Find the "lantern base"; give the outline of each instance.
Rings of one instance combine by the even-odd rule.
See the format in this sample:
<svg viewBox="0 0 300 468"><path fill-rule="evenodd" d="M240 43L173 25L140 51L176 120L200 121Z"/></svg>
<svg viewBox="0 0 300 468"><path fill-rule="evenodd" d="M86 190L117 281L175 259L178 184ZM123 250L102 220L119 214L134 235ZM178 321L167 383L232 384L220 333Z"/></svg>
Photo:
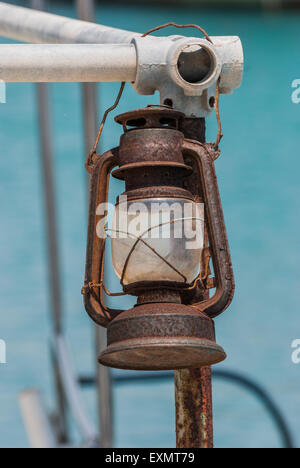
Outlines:
<svg viewBox="0 0 300 468"><path fill-rule="evenodd" d="M215 340L214 323L209 317L193 308L180 304L166 303L140 305L119 315L108 327L108 347L100 354L99 362L106 366L122 369L147 371L172 370L187 368L196 368L213 365L224 360L226 355L222 347L216 344Z"/></svg>

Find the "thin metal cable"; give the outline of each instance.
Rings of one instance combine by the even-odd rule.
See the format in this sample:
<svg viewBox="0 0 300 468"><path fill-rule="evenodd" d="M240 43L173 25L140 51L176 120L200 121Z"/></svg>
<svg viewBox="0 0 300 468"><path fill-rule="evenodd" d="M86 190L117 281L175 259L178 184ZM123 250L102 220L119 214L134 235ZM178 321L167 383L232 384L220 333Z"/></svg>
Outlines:
<svg viewBox="0 0 300 468"><path fill-rule="evenodd" d="M121 99L126 83L122 81L121 86L118 95L114 104L109 108L105 111L104 115L99 128L97 136L92 149L89 154L86 161L85 166L88 172L92 172L92 170L94 163L94 157L97 153L97 149L103 130L105 124L108 116L110 112L111 112L117 108Z"/></svg>
<svg viewBox="0 0 300 468"><path fill-rule="evenodd" d="M205 30L198 25L194 24L184 24L186 25L177 24L173 22L169 22L169 23L164 24L151 29L142 35L142 37L145 37L155 32L165 28L173 26L173 27L178 28L194 28L199 30L205 37L209 42L213 43L211 39Z"/></svg>

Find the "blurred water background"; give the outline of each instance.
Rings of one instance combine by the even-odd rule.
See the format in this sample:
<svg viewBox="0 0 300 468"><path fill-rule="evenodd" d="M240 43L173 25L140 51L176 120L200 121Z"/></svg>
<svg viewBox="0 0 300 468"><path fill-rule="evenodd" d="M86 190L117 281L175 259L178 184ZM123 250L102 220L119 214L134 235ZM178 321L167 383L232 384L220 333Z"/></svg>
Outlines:
<svg viewBox="0 0 300 468"><path fill-rule="evenodd" d="M201 24L212 35L239 35L244 43L246 64L243 87L231 96L222 96L221 103L225 137L222 144L223 154L217 164L217 169L235 270L237 286L235 300L229 311L216 320L218 342L223 345L229 358L219 368L238 370L255 378L268 389L282 409L292 429L298 446L300 442L297 432L300 413L300 367L291 363L291 341L300 337L299 302L299 235L300 159L299 149L300 107L291 102L292 81L300 77L299 61L300 15L294 12L274 12L180 8L103 4L98 10L97 21L107 25L143 32L154 26L170 21ZM32 84L9 84L7 88L7 104L0 104L0 209L1 219L0 242L1 254L0 337L7 342L7 365L0 365L0 447L28 447L17 401L18 393L26 387L40 387L44 393L49 406L53 405L53 388L49 356L50 323L49 316L43 196L40 173L35 90ZM52 119L61 262L67 334L78 373L93 373L95 366L92 325L84 311L80 292L84 274L86 231L86 196L80 84L51 84ZM120 447L175 447L173 383L146 383L118 387L114 389L116 445ZM279 447L280 441L274 426L258 402L243 390L217 380L214 385L215 438L217 447ZM128 86L117 113L158 102L158 97L140 97ZM121 131L110 117L103 138L102 150L116 146ZM100 110L106 108L115 100L118 84L104 84L100 86L99 100ZM76 16L70 3L52 3L53 12L68 16ZM92 389L83 393L91 414L96 420L96 399ZM216 127L213 117L208 123L210 139L214 138Z"/></svg>

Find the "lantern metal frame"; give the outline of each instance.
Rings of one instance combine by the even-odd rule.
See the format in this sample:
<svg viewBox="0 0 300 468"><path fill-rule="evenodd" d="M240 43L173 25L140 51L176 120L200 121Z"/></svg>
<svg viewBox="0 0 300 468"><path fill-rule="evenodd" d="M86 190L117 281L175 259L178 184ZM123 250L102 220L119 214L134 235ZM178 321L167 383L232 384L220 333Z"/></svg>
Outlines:
<svg viewBox="0 0 300 468"><path fill-rule="evenodd" d="M85 282L83 289L85 307L89 315L97 324L108 328L108 348L101 354L100 363L113 367L148 370L156 370L191 367L214 364L223 360L226 356L222 348L215 343L215 336L213 318L222 313L230 305L234 292L234 278L222 207L220 197L214 163L214 152L209 150L207 146L192 140L185 139L180 127L185 115L168 107L150 106L148 108L130 112L116 118L117 122L123 125L125 133L121 139L121 146L97 156L92 167L86 271ZM126 184L131 188L126 194L134 193L133 199L140 193L140 198L153 198L161 196L162 191L169 197L185 196L194 201L203 201L209 242L209 251L203 250L206 259L207 267L211 256L215 278L203 277L204 281L196 281L192 284L180 283L143 281L129 286L123 286L123 292L140 297L136 307L127 311L109 308L104 301L104 295L107 291L104 285L105 237L97 236L97 224L107 225L107 212L97 215L98 205L104 206L108 202L109 182L111 174L122 179L127 172ZM134 173L133 180L142 178L143 171L156 171L155 175L167 167L182 177L185 172L185 187L152 185L140 186L136 190L132 190L129 174L133 169L140 172ZM204 291L210 288L216 289L214 295L208 299L203 299ZM181 299L180 305L172 296L172 291L176 291ZM164 346L168 348L167 358L162 351ZM136 127L128 132L128 125Z"/></svg>
<svg viewBox="0 0 300 468"><path fill-rule="evenodd" d="M235 287L233 271L224 218L213 157L204 145L193 140L184 140L182 149L185 156L191 158L195 165L196 170L203 189L203 195L211 255L215 277L214 285L216 290L212 297L204 301L192 304L193 307L213 318L217 316L227 309L232 300ZM115 148L99 156L93 168L91 179L88 238L85 286L100 285L88 289L89 293L84 295L85 307L91 318L99 325L107 327L108 323L124 311L110 308L105 305L103 300L104 292L102 287L104 278L105 238L99 238L96 234L96 227L99 222L107 218L107 213L97 216L96 209L98 205L107 202L110 176L114 168L118 167L118 158L119 148Z"/></svg>

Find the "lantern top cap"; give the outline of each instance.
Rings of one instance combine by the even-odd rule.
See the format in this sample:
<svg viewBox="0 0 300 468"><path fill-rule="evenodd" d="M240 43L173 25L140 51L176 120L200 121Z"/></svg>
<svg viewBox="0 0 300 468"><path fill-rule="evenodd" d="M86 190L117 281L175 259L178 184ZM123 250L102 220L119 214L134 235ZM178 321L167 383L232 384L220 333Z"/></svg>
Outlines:
<svg viewBox="0 0 300 468"><path fill-rule="evenodd" d="M167 126L171 126L175 128L179 128L179 121L185 117L185 114L179 111L175 110L171 106L157 105L151 105L140 109L127 112L120 115L115 118L115 121L120 124L125 128L129 127L140 128L157 128Z"/></svg>

